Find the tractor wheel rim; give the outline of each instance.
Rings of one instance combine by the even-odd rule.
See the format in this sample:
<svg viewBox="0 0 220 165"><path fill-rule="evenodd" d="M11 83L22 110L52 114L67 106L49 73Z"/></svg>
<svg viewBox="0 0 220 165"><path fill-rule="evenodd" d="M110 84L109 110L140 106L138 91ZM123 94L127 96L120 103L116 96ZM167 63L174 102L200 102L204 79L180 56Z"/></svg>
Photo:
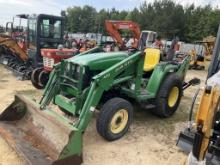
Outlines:
<svg viewBox="0 0 220 165"><path fill-rule="evenodd" d="M126 126L128 122L128 114L127 110L123 109L120 110L114 114L113 118L111 120L110 125L110 129L112 133L117 134L123 131Z"/></svg>
<svg viewBox="0 0 220 165"><path fill-rule="evenodd" d="M178 99L179 95L179 91L178 87L173 87L170 92L168 99L168 105L171 107L173 107L176 103Z"/></svg>

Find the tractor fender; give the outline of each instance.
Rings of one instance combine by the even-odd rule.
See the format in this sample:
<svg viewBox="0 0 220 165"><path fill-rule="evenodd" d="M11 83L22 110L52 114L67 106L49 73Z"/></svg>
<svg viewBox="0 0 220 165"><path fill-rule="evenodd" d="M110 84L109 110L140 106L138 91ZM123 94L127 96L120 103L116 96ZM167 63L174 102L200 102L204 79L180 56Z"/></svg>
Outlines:
<svg viewBox="0 0 220 165"><path fill-rule="evenodd" d="M153 98L155 98L158 91L162 82L166 77L168 74L172 73L176 73L178 69L178 65L176 65L165 63L161 63L163 64L160 64L155 67L153 72L149 80L146 88L148 92L152 95Z"/></svg>

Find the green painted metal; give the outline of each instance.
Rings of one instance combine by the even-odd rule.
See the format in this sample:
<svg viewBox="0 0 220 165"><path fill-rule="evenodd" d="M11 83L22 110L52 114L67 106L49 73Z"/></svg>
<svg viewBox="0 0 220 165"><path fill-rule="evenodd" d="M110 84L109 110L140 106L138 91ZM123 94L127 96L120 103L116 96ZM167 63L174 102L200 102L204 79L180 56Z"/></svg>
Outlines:
<svg viewBox="0 0 220 165"><path fill-rule="evenodd" d="M46 86L42 97L39 103L40 105L40 109L42 109L46 108L46 107L51 101L52 99L53 101L54 95L55 97L57 93L58 94L60 90L59 85L59 79L58 75L59 77L60 68L58 68L62 65L60 63L55 66L54 65L54 70L50 73L50 77L48 82Z"/></svg>
<svg viewBox="0 0 220 165"><path fill-rule="evenodd" d="M147 86L146 90L150 93L152 97L156 97L156 95L159 89L161 82L167 77L165 76L171 73L175 73L181 77L182 77L183 81L184 81L185 76L186 72L187 71L189 66L190 58L188 55L182 62L182 64L174 64L171 62L162 62L158 65L157 65L152 74L147 85Z"/></svg>
<svg viewBox="0 0 220 165"><path fill-rule="evenodd" d="M71 113L75 114L76 113L75 111L76 107L75 109L75 104L69 99L65 97L62 95L56 95L55 100L55 104L60 106L62 108L70 112Z"/></svg>
<svg viewBox="0 0 220 165"><path fill-rule="evenodd" d="M87 54L82 56L78 56L74 58L68 60L70 63L70 61L76 64L84 66L88 66L91 70L103 70L110 67L111 66L119 62L128 57L128 54L124 52L112 52L106 53L100 52L102 53L93 53L91 57L91 54Z"/></svg>
<svg viewBox="0 0 220 165"><path fill-rule="evenodd" d="M82 147L83 149L82 142L82 136L83 132L81 131L76 127L72 124L71 123L69 119L61 115L60 115L54 111L51 110L46 108L45 110L44 108L44 113L49 116L51 116L56 120L61 122L63 126L64 126L71 130L70 134L69 135L69 139L67 143L59 155L58 160L61 159L61 160L67 158L72 155L82 156ZM29 101L37 107L39 107L39 104L36 103L31 100Z"/></svg>
<svg viewBox="0 0 220 165"><path fill-rule="evenodd" d="M180 67L177 72L177 74L181 77L182 77L183 82L184 81L187 71L189 67L190 61L190 57L186 58L185 58L180 66Z"/></svg>
<svg viewBox="0 0 220 165"><path fill-rule="evenodd" d="M178 67L179 66L170 64L164 63L160 63L162 64L157 65L152 74L147 85L146 90L150 93L151 93L153 97L156 97L157 92L160 86L160 85L166 76L166 75L170 73L174 73L177 72L178 68Z"/></svg>
<svg viewBox="0 0 220 165"><path fill-rule="evenodd" d="M92 117L94 111L99 104L104 92L113 89L119 90L119 93L123 93L137 101L147 101L148 99L155 98L158 90L161 84L168 74L175 73L184 78L189 63L190 57L187 55L182 63L175 64L172 62L162 62L157 65L149 77L145 78L144 75L146 74L143 70L145 52L141 51L137 51L129 55L125 52L114 52L108 53L100 52L100 47L93 48L93 50L69 59L64 60L60 63L55 65L54 69L51 73L50 78L46 86L43 96L38 105L42 111L67 124L71 131L67 144L63 149L59 156L60 161L73 155L82 156L82 134L86 129ZM63 108L74 115L78 116L78 120L74 123L70 124L69 118L62 117L53 111L48 110L47 107L51 102Z"/></svg>
<svg viewBox="0 0 220 165"><path fill-rule="evenodd" d="M118 90L139 101L145 101L151 98L155 98L160 85L166 76L171 73L175 73L181 76L184 76L187 69L190 57L186 57L182 64L175 64L171 62L162 62L156 66L149 78L143 78L143 73L144 54L142 51L138 51L128 57L128 54L123 52L105 53L98 53L88 54L65 60L64 59L51 76L49 83L46 88L41 104L46 105L53 99L52 96L54 93L54 102L68 111L74 114L79 114L79 120L72 126L80 132L84 132L86 129L91 119L93 112L99 103L104 91L107 91L115 86L119 85L120 87ZM61 154L63 158L69 154L68 150L75 146L77 141L79 142L81 138L81 133L79 137L76 135L71 138L79 140L69 141L65 151ZM88 70L91 72L99 70L101 72L94 72L95 74L90 77L88 85L85 89L83 86L84 80ZM73 99L58 95L59 92L70 94ZM56 91L50 87L53 83L57 85ZM79 75L77 77L73 75L75 74Z"/></svg>
<svg viewBox="0 0 220 165"><path fill-rule="evenodd" d="M70 134L68 143L67 144L64 148L60 154L58 159L64 159L68 157L73 155L82 156L82 147L83 149L82 142L82 132L78 131L80 130L74 129L72 133Z"/></svg>
<svg viewBox="0 0 220 165"><path fill-rule="evenodd" d="M123 83L128 83L127 87L123 86L121 88L121 93L126 93L129 97L133 97L138 101L146 100L151 98L155 98L160 85L166 76L166 75L170 73L174 73L184 75L189 61L189 57L186 58L181 65L174 64L169 62L163 62L157 65L154 70L148 81L143 81L143 66L144 56L142 51L139 51L129 56L127 54L122 52L108 53L95 53L87 55L77 57L70 60L64 60L61 64L60 73L59 71L52 73L57 76L52 75L49 83L59 82L56 91L60 90L69 94L76 99L72 100L59 95L54 95L55 100L55 104L56 104L64 108L75 115L75 111L77 111L79 115L79 120L75 125L77 129L81 131L85 131L91 117L93 111L97 105L98 105L104 91L108 91L110 89L114 86ZM90 78L90 83L87 88L83 89L82 85L83 83L83 77L86 73L85 68L89 66L91 71L103 68L101 72L96 74L95 76ZM46 100L48 102L46 104L41 101L41 104L49 105L49 100L53 100L50 96L56 92L48 91L50 90L54 90L54 88L49 88L50 85L46 88L44 96L42 100ZM79 66L78 73L79 71L78 81L71 77L74 71ZM112 58L119 60L120 59L121 61L114 64L112 62ZM100 67L100 63L101 59L103 64L101 65L104 67ZM143 93L143 85L147 86L146 87ZM104 69L108 64L109 69ZM69 84L63 83L69 80ZM62 87L62 85L66 85L69 87ZM74 92L70 92L71 88ZM149 82L147 84L143 84L143 83ZM50 99L43 99L48 97ZM97 66L95 69L95 63ZM67 76L62 76L65 74ZM132 85L134 86L132 89Z"/></svg>

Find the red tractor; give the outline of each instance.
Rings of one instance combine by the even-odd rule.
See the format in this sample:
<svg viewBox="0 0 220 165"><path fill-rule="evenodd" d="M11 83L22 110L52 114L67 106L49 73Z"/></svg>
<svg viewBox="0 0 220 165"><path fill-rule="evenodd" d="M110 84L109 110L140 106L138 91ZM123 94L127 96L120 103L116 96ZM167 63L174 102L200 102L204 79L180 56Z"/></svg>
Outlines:
<svg viewBox="0 0 220 165"><path fill-rule="evenodd" d="M78 51L79 50L69 49L62 48L64 49L41 49L41 54L43 58L43 67L34 69L31 75L31 81L34 87L38 89L43 89L46 85L49 78L49 75L53 68L53 65L60 62L62 59L66 59L71 57L77 53Z"/></svg>

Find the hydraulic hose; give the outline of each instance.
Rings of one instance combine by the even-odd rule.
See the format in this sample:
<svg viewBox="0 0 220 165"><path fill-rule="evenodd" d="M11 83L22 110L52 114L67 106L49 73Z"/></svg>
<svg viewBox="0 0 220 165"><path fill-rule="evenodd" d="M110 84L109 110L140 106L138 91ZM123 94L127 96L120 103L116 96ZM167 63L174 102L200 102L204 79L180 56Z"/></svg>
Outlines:
<svg viewBox="0 0 220 165"><path fill-rule="evenodd" d="M188 126L188 130L190 130L192 126L192 119L193 111L195 103L196 100L200 90L200 87L198 87L198 89L196 91L195 95L193 97L191 106L190 111L189 118L188 122L189 120Z"/></svg>

